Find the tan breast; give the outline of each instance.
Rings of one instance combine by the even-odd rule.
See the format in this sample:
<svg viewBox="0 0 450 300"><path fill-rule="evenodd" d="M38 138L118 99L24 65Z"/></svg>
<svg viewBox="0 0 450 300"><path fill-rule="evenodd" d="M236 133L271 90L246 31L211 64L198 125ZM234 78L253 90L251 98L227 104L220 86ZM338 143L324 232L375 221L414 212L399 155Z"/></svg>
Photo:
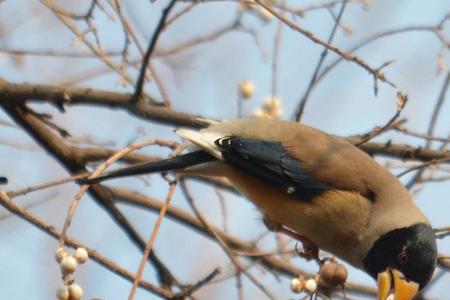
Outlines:
<svg viewBox="0 0 450 300"><path fill-rule="evenodd" d="M283 225L307 237L323 250L328 251L358 267L368 250L360 242L360 237L364 236L366 226L370 217L371 205L367 199L363 199L358 193L333 190L327 191L312 200L304 200L286 194L280 190L269 185L232 167L228 167L227 177L237 189L249 198L259 209L265 215L272 221Z"/></svg>

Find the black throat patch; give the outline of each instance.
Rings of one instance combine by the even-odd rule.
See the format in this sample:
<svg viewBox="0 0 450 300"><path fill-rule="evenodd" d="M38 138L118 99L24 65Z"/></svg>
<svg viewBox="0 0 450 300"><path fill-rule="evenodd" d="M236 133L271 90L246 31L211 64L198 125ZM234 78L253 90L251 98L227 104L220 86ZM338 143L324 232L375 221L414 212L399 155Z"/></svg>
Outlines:
<svg viewBox="0 0 450 300"><path fill-rule="evenodd" d="M365 258L363 262L364 266L370 275L376 279L379 272L385 271L387 267L395 268L402 272L408 280L412 280L418 283L422 289L431 278L436 265L437 255L437 247L434 232L429 224L419 223L409 227L393 230L383 235L378 238Z"/></svg>

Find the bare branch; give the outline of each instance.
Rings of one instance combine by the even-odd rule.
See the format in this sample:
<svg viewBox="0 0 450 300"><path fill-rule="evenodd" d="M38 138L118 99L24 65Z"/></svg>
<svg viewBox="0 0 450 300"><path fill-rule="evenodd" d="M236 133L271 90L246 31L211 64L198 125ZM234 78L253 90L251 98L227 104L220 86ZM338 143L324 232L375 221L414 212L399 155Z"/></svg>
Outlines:
<svg viewBox="0 0 450 300"><path fill-rule="evenodd" d="M12 201L4 191L0 191L0 205L1 205L13 214L25 220L56 239L60 239L61 233L52 226L29 212ZM134 275L119 266L96 251L85 245L70 237L67 237L66 241L67 245L73 248L83 247L89 252L89 257L107 269L114 273L131 282L134 280ZM143 288L155 294L165 298L170 298L174 295L169 290L161 288L153 284L143 280L140 280L139 285Z"/></svg>
<svg viewBox="0 0 450 300"><path fill-rule="evenodd" d="M373 76L375 86L378 79L394 87L396 85L385 77L384 73L381 72L381 68L374 68L370 66L363 60L359 57L351 53L341 49L324 41L317 37L311 32L304 29L285 17L277 13L271 6L267 4L262 0L254 0L259 4L272 13L272 14L294 30L299 32L305 36L315 43L320 45L333 52L345 59L353 62L357 64L367 71Z"/></svg>
<svg viewBox="0 0 450 300"><path fill-rule="evenodd" d="M328 49L326 47L322 52L319 59L317 64L308 84L308 86L303 96L300 101L298 108L295 114L295 121L299 122L300 121L307 103L310 94L316 81L320 69L328 53ZM329 37L327 41L328 44L331 44L337 31L341 19L347 3L347 0L343 0L342 3L341 8L337 17L334 25Z"/></svg>
<svg viewBox="0 0 450 300"><path fill-rule="evenodd" d="M141 68L138 78L134 93L133 95L132 102L136 102L140 99L142 92L145 80L146 69L154 50L156 46L157 41L160 35L164 28L165 23L169 13L174 6L177 0L171 0L168 6L164 9L160 19L156 28L154 32L144 57Z"/></svg>

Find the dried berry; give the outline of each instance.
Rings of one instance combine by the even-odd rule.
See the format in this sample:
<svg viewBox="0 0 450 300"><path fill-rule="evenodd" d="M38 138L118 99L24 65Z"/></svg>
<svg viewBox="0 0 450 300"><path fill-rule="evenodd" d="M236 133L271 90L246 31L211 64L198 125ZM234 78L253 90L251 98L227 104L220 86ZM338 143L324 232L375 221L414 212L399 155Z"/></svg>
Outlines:
<svg viewBox="0 0 450 300"><path fill-rule="evenodd" d="M320 271L320 281L325 285L330 287L334 287L345 284L346 280L347 280L348 274L347 269L343 265L338 263L334 261L329 261L323 265Z"/></svg>

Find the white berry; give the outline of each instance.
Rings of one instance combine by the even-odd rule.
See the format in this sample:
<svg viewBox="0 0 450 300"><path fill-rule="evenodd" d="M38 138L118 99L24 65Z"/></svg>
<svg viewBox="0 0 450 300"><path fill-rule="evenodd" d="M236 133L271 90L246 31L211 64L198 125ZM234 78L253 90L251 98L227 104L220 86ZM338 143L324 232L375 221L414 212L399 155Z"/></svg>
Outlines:
<svg viewBox="0 0 450 300"><path fill-rule="evenodd" d="M77 248L75 253L74 256L78 263L82 264L86 262L87 261L89 257L88 253L86 249L82 247L78 247L80 248Z"/></svg>
<svg viewBox="0 0 450 300"><path fill-rule="evenodd" d="M295 293L300 293L302 290L303 286L302 282L299 278L295 278L291 280L291 282L290 286L291 290Z"/></svg>
<svg viewBox="0 0 450 300"><path fill-rule="evenodd" d="M308 292L313 293L315 292L317 288L317 284L315 280L311 278L312 279L308 279L305 283L305 288Z"/></svg>
<svg viewBox="0 0 450 300"><path fill-rule="evenodd" d="M249 80L243 80L239 85L239 91L241 95L244 99L250 98L253 94L255 89L254 84Z"/></svg>
<svg viewBox="0 0 450 300"><path fill-rule="evenodd" d="M77 261L73 256L67 255L69 256L64 257L62 261L61 262L61 272L64 274L68 274L72 273L76 270L77 266Z"/></svg>
<svg viewBox="0 0 450 300"><path fill-rule="evenodd" d="M62 260L67 256L67 252L66 251L63 247L60 247L56 250L55 254L55 258L59 264Z"/></svg>
<svg viewBox="0 0 450 300"><path fill-rule="evenodd" d="M270 117L266 112L261 109L259 109L255 110L252 114L252 117L259 118L268 118Z"/></svg>
<svg viewBox="0 0 450 300"><path fill-rule="evenodd" d="M57 293L57 298L60 300L68 300L69 298L69 291L67 287L68 286L62 286L58 288Z"/></svg>
<svg viewBox="0 0 450 300"><path fill-rule="evenodd" d="M74 283L70 285L68 289L69 291L70 299L73 300L77 300L81 299L83 295L83 291L80 285Z"/></svg>
<svg viewBox="0 0 450 300"><path fill-rule="evenodd" d="M268 96L270 97L266 98L263 104L262 109L265 113L271 117L276 118L280 117L281 116L283 112L282 103L279 97L275 96Z"/></svg>

